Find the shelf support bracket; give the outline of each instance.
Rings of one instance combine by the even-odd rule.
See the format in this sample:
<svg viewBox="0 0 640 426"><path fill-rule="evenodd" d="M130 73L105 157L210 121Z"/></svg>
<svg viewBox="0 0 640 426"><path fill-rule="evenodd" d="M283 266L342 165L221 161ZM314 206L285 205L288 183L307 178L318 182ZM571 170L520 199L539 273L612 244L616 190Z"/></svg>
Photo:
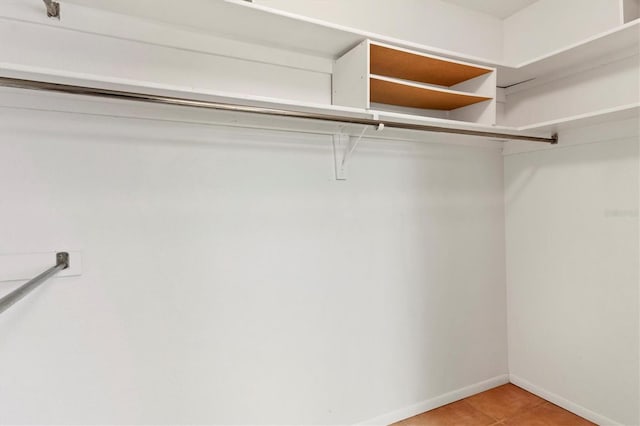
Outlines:
<svg viewBox="0 0 640 426"><path fill-rule="evenodd" d="M0 314L7 310L7 309L20 300L48 279L62 270L70 267L69 253L65 252L60 252L56 254L56 264L39 275L32 279L4 297L0 298Z"/></svg>
<svg viewBox="0 0 640 426"><path fill-rule="evenodd" d="M365 126L357 137L353 137L347 134L342 133L334 134L333 139L334 160L335 166L335 176L336 180L347 180L347 174L348 164L354 152L369 126ZM378 132L384 129L384 124L380 123L375 126L375 127Z"/></svg>
<svg viewBox="0 0 640 426"><path fill-rule="evenodd" d="M360 134L357 138L351 137L350 135L342 133L338 134L334 134L333 139L335 170L335 176L336 180L347 180L347 170L348 164L356 148L360 142L362 137L368 128L365 126Z"/></svg>
<svg viewBox="0 0 640 426"><path fill-rule="evenodd" d="M344 160L346 157L346 153L350 150L354 150L350 147L351 143L351 137L347 134L341 133L337 133L333 135L333 152L334 156L335 178L337 180L346 180L346 169Z"/></svg>
<svg viewBox="0 0 640 426"><path fill-rule="evenodd" d="M357 137L355 138L344 133L337 133L333 135L333 159L335 163L336 175L336 180L347 180L347 171L349 163L353 154L369 126L365 126ZM379 123L374 127L378 131L384 129L384 123Z"/></svg>

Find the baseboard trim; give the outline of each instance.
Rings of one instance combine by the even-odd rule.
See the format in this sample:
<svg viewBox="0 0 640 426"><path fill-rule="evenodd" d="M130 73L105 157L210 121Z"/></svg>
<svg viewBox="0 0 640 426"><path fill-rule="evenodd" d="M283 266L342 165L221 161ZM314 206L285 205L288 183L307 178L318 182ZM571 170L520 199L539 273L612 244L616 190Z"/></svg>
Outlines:
<svg viewBox="0 0 640 426"><path fill-rule="evenodd" d="M439 407L504 384L509 383L509 374L504 374L464 387L418 403L381 415L369 420L357 424L359 425L387 425Z"/></svg>
<svg viewBox="0 0 640 426"><path fill-rule="evenodd" d="M601 426L622 426L622 425L604 416L590 410L582 406L553 393L515 375L509 374L509 380L510 382L540 397L573 413Z"/></svg>

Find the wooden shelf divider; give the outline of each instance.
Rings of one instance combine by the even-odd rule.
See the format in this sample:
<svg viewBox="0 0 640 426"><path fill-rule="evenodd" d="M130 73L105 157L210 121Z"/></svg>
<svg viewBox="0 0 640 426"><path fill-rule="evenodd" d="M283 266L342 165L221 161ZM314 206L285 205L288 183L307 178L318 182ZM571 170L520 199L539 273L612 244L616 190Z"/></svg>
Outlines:
<svg viewBox="0 0 640 426"><path fill-rule="evenodd" d="M371 102L393 105L425 109L440 110L451 110L481 102L491 100L491 97L479 96L473 94L423 85L382 76L370 75L370 98Z"/></svg>

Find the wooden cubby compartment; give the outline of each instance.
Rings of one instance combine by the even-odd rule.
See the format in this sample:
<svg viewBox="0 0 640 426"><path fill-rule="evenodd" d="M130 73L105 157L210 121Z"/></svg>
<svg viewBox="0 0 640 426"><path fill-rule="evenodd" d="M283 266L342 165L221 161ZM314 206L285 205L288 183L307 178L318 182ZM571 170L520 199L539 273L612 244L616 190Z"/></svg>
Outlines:
<svg viewBox="0 0 640 426"><path fill-rule="evenodd" d="M455 120L494 125L496 120L495 104L496 82L495 69L399 48L369 40L365 40L335 61L333 76L333 104L367 109L398 110L393 107L401 107L402 111L421 116L430 116Z"/></svg>
<svg viewBox="0 0 640 426"><path fill-rule="evenodd" d="M493 98L488 97L472 95L462 92L442 89L396 79L375 75L370 75L370 102L424 109L443 110L448 111L474 104L480 102L491 100Z"/></svg>

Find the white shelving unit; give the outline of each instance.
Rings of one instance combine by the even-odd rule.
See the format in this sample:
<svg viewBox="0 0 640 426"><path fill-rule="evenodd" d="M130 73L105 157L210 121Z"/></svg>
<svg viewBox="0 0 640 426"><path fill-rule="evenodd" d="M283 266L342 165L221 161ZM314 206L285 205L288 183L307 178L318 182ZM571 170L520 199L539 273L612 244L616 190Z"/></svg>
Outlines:
<svg viewBox="0 0 640 426"><path fill-rule="evenodd" d="M223 98L244 103L254 102L304 111L310 108L344 114L356 114L370 117L385 114L403 120L478 128L505 129L511 131L541 132L549 126L536 124L536 118L532 117L530 122L519 122L517 126L496 126L495 86L503 87L533 79L541 79L629 53L637 52L640 48L640 20L635 19L637 0L621 0L622 10L621 26L593 36L585 40L520 64L507 64L359 30L277 10L240 0L209 1L199 4L203 13L193 15L188 7L172 9L152 7L153 1L141 0L131 15L232 40L263 46L266 52L277 50L313 60L313 64L294 63L300 69L309 66L334 75L333 90L333 105L292 100L286 96L266 98L252 95L251 91L244 93L224 93ZM397 70L376 69L375 56L371 58L371 46L378 48L459 65L465 64L477 69L494 71L458 83L452 82L423 81ZM435 105L417 102L408 104L398 92L416 94L416 99L440 96L477 103L449 110L429 109ZM557 126L564 122L573 123L576 117L595 117L609 114L611 110L628 109L629 101L625 101L616 106L610 104L600 109L544 121ZM118 12L118 2L107 2L92 0L67 0L69 12L75 4ZM148 33L129 31L127 39L148 42ZM54 23L44 18L36 24L47 25L68 25L65 20ZM110 27L104 26L93 30L108 35ZM288 57L280 55L277 59L281 65L288 62ZM154 82L136 82L142 87L153 86ZM102 76L96 75L89 80L104 81ZM44 74L56 78L56 69ZM195 88L194 93L213 93ZM370 58L374 60L372 69L368 69ZM335 60L335 65L331 71L330 62ZM171 87L160 83L157 87ZM392 87L393 91L379 90ZM240 28L235 22L244 22ZM370 48L361 47L365 42ZM357 84L351 83L361 78Z"/></svg>
<svg viewBox="0 0 640 426"><path fill-rule="evenodd" d="M242 0L222 0L198 2L198 8L202 13L197 14L190 13L189 0L183 0L184 6L180 8L164 8L154 7L155 0L136 0L136 10L132 11L128 1L126 11L130 14L137 12L140 17L194 29L202 32L273 47L278 47L302 53L335 59L365 39L369 39L403 48L420 51L459 60L482 64L492 64L488 59L451 51L361 30L267 7ZM66 3L106 9L118 13L122 12L117 1L104 2L99 0L65 0ZM236 22L243 22L243 26L238 26Z"/></svg>
<svg viewBox="0 0 640 426"><path fill-rule="evenodd" d="M372 103L410 108L419 109L419 115L429 115L429 111L446 111L445 117L454 120L467 121L493 125L496 121L496 76L494 68L487 67L413 51L366 39L335 61L333 76L333 104L370 109Z"/></svg>
<svg viewBox="0 0 640 426"><path fill-rule="evenodd" d="M640 46L638 35L640 22L634 8L638 0L625 0L625 24L543 56L521 63L505 63L399 39L356 29L270 8L241 0L222 0L198 4L207 9L207 13L196 16L189 13L189 7L170 9L146 7L153 2L140 2L140 16L223 36L237 40L244 40L267 46L276 47L323 57L336 59L365 39L403 49L486 66L498 69L498 87L511 85L515 77L526 79L540 72L552 72L566 68L618 50ZM112 4L91 0L65 0L69 3L106 8L118 12L117 1ZM232 24L237 21L246 23L242 27Z"/></svg>
<svg viewBox="0 0 640 426"><path fill-rule="evenodd" d="M444 126L454 129L509 133L532 136L549 137L546 133L539 131L522 131L518 128L452 120L433 117L425 117L391 111L312 103L293 102L281 99L215 91L190 87L151 83L144 81L110 78L98 75L59 71L0 62L0 77L34 80L111 90L136 92L145 94L251 106L356 118L370 119L422 125ZM357 135L362 132L362 127L319 121L302 121L294 119L269 117L249 114L240 116L232 113L203 110L188 110L113 100L103 100L93 103L89 97L81 102L76 97L50 94L46 106L40 98L36 104L31 103L29 96L20 96L18 101L8 96L0 96L0 106L9 106L25 108L46 108L62 112L79 112L100 115L134 117L208 124L217 124L265 129L302 131L307 133L330 134L342 133ZM424 140L420 132L385 127L382 131L368 132L367 137L382 139L405 140ZM0 92L28 95L28 91L0 87ZM454 140L455 136L439 135L447 140Z"/></svg>

